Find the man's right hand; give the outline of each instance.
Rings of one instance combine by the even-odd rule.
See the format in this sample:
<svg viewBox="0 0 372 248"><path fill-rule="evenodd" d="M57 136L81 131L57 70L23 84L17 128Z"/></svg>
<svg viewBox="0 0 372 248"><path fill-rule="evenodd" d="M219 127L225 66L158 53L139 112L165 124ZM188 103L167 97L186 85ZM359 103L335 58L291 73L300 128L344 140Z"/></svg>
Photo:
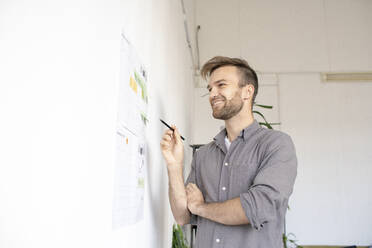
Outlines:
<svg viewBox="0 0 372 248"><path fill-rule="evenodd" d="M164 134L160 143L160 145L162 152L164 158L167 164L168 168L169 169L173 168L182 167L184 155L183 144L177 129L174 125L172 128L176 131L169 130L171 129L166 130Z"/></svg>
<svg viewBox="0 0 372 248"><path fill-rule="evenodd" d="M186 224L190 222L190 213L187 207L187 197L184 184L183 170L183 163L184 153L183 144L177 129L175 126L172 126L173 131L169 129L165 131L165 132L160 143L162 153L167 165L169 186L169 199L173 215L178 224L182 225Z"/></svg>

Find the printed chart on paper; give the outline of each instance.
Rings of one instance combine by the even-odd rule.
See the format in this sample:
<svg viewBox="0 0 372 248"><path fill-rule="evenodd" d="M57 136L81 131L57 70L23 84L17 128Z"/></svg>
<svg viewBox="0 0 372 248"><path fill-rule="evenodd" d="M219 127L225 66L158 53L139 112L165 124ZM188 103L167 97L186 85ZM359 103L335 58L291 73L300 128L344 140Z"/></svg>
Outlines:
<svg viewBox="0 0 372 248"><path fill-rule="evenodd" d="M148 121L147 116L148 97L147 86L147 73L145 68L141 63L133 47L122 33L121 48L121 59L119 91L118 115L116 133L116 161L113 208L113 228L116 229L126 225L134 224L143 218L145 175L145 169L147 165L146 154L145 129Z"/></svg>

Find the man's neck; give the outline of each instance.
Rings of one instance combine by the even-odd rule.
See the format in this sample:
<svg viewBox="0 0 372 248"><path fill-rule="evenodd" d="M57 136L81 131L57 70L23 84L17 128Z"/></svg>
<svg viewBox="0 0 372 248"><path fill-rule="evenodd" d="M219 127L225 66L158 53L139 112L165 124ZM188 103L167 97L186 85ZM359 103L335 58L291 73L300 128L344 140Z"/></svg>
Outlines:
<svg viewBox="0 0 372 248"><path fill-rule="evenodd" d="M240 113L233 117L228 120L225 120L225 125L229 141L231 142L236 139L240 132L254 122L254 120L253 116L251 112L247 114L240 114L243 112L240 112Z"/></svg>

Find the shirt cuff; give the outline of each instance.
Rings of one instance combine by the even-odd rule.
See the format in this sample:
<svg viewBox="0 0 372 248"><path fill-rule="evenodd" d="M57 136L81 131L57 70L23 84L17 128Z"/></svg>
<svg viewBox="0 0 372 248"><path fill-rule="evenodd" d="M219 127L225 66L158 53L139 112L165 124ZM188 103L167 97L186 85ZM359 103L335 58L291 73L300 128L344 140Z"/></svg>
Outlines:
<svg viewBox="0 0 372 248"><path fill-rule="evenodd" d="M240 201L243 208L246 216L248 220L252 227L258 231L260 231L263 227L266 222L264 221L260 221L257 216L256 213L256 211L254 211L252 206L250 203L252 202L251 197L249 193L244 193L240 194Z"/></svg>

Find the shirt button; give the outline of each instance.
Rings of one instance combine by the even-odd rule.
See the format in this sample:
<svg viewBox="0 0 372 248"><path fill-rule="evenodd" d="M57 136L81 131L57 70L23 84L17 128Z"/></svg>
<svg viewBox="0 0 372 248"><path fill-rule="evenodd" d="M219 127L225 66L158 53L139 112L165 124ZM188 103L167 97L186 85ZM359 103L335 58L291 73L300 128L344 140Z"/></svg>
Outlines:
<svg viewBox="0 0 372 248"><path fill-rule="evenodd" d="M224 165L227 166L228 166L228 165L227 161Z"/></svg>
<svg viewBox="0 0 372 248"><path fill-rule="evenodd" d="M222 187L222 190L225 191L226 189L226 187Z"/></svg>
<svg viewBox="0 0 372 248"><path fill-rule="evenodd" d="M217 237L216 242L219 243L220 241L219 237L218 239Z"/></svg>

